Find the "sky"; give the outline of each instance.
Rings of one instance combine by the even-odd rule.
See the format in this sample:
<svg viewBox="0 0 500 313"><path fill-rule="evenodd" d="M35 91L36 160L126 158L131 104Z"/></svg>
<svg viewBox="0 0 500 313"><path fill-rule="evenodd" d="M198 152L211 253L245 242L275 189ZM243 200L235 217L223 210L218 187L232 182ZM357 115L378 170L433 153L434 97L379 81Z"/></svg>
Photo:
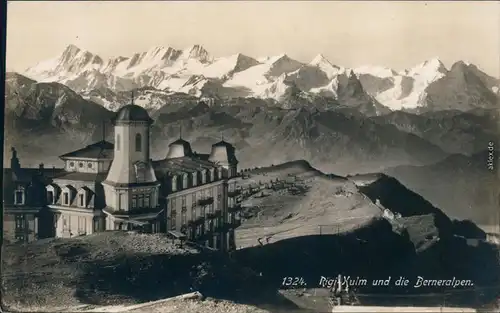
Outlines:
<svg viewBox="0 0 500 313"><path fill-rule="evenodd" d="M188 1L104 1L53 1L48 2L18 1L7 3L7 70L22 71L40 61L59 55L70 43L105 58L145 51L154 46L169 46L180 50L195 44L200 44L214 57L228 56L237 53L242 53L256 58L284 53L302 62L310 62L319 52L335 64L347 67L370 65L380 65L399 70L412 67L430 58L439 57L447 67L461 59L475 64L492 76L500 77L500 2L433 1L429 2L366 1L295 1L291 2L279 1Z"/></svg>

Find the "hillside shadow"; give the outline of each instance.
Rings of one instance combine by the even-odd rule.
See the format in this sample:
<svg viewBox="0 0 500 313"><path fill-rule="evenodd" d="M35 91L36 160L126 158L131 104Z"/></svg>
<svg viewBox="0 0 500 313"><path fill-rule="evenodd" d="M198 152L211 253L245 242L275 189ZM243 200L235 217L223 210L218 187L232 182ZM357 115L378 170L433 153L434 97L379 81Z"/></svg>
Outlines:
<svg viewBox="0 0 500 313"><path fill-rule="evenodd" d="M500 295L500 266L498 262L498 251L493 246L486 244L475 246L469 246L466 241L452 236L444 239L421 253L416 253L413 244L407 236L396 235L387 221L380 221L375 224L346 235L323 235L299 237L280 241L267 245L239 250L235 254L239 262L261 273L271 286L280 289L284 277L302 277L309 288L318 288L321 276L335 278L339 273L354 280L358 277L367 279L368 285L355 287L357 293L362 297L361 301L375 305L396 305L396 303L408 305L441 305L444 300L450 305L464 305L478 307L495 299ZM474 287L414 287L419 276L432 280L456 278L462 280L470 279ZM387 279L390 276L393 282L388 286L374 286L370 283L375 279ZM407 286L395 286L394 282L400 277L406 277L410 282ZM382 301L385 296L389 302Z"/></svg>
<svg viewBox="0 0 500 313"><path fill-rule="evenodd" d="M270 305L278 305L285 308L296 309L296 305L277 294L276 290L266 286L263 279L250 270L246 269L231 261L223 254L215 252L199 254L174 255L162 254L154 255L148 254L118 255L107 260L95 261L84 263L80 262L79 267L83 268L82 274L75 284L75 297L83 303L94 304L119 304L132 301L141 303L176 296L182 294L198 291L205 297L232 301L238 303L254 305L258 307L266 307ZM63 256L74 261L75 255L68 253ZM83 247L71 250L77 254L81 254Z"/></svg>

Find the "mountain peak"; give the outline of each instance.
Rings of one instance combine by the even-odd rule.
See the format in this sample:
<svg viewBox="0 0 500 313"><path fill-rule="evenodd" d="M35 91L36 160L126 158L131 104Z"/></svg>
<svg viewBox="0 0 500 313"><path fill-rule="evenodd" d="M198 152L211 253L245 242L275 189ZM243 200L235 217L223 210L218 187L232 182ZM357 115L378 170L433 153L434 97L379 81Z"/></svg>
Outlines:
<svg viewBox="0 0 500 313"><path fill-rule="evenodd" d="M212 61L211 60L210 56L207 50L202 46L198 44L195 44L183 50L183 55L185 59L196 59L203 63L208 62Z"/></svg>
<svg viewBox="0 0 500 313"><path fill-rule="evenodd" d="M74 44L70 44L65 48L63 53L68 53L75 54L82 50L81 49L75 45Z"/></svg>
<svg viewBox="0 0 500 313"><path fill-rule="evenodd" d="M406 71L404 73L410 76L418 76L425 77L429 80L434 80L438 77L441 77L448 72L447 68L445 66L439 58L435 57L430 59L429 59L420 64L413 68Z"/></svg>
<svg viewBox="0 0 500 313"><path fill-rule="evenodd" d="M330 61L327 59L320 53L321 54L316 55L310 63L310 65L314 65L327 64L332 65Z"/></svg>

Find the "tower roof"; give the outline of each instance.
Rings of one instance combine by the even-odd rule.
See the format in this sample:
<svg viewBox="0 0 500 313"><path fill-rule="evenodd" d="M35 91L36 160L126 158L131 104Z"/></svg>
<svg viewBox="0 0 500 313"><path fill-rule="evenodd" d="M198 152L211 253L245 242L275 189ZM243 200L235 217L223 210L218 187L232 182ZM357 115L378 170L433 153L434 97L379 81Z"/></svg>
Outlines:
<svg viewBox="0 0 500 313"><path fill-rule="evenodd" d="M223 140L220 141L212 145L212 149L209 158L210 161L214 162L229 163L234 163L233 164L238 162L235 155L235 147L231 144Z"/></svg>
<svg viewBox="0 0 500 313"><path fill-rule="evenodd" d="M86 147L61 155L60 158L80 158L101 159L112 159L114 155L114 144L103 140L98 142L88 145Z"/></svg>
<svg viewBox="0 0 500 313"><path fill-rule="evenodd" d="M119 110L116 114L114 121L115 123L118 122L146 122L151 123L154 121L150 117L147 111L143 108L137 105L129 104L119 109Z"/></svg>
<svg viewBox="0 0 500 313"><path fill-rule="evenodd" d="M188 156L192 155L192 151L191 146L189 142L181 138L180 138L169 144L169 150L167 154L167 158L175 158Z"/></svg>

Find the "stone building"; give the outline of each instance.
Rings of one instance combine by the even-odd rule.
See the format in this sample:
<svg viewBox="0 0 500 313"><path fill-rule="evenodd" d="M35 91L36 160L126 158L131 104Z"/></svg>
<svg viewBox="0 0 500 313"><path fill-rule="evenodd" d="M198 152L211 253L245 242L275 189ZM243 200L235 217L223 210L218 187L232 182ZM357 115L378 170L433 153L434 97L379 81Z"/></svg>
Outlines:
<svg viewBox="0 0 500 313"><path fill-rule="evenodd" d="M50 175L39 175L31 188L36 191L33 204L12 206L7 213L21 210L28 214L33 228L44 229L44 236L69 237L85 235L107 230L138 230L148 232L169 232L173 234L185 234L189 240L215 249L226 250L235 248L234 239L234 229L240 225L239 204L234 199L234 191L228 185L228 181L237 175L237 161L234 147L223 140L214 144L209 154L201 154L192 150L189 143L181 138L170 143L164 159L153 161L150 157L150 128L153 122L146 110L139 106L131 104L120 108L114 119L114 144L106 141L100 141L60 156L64 163L64 169L55 171ZM19 186L6 189L7 197L17 204ZM40 211L44 212L43 219L36 218ZM22 241L30 239L13 238Z"/></svg>

